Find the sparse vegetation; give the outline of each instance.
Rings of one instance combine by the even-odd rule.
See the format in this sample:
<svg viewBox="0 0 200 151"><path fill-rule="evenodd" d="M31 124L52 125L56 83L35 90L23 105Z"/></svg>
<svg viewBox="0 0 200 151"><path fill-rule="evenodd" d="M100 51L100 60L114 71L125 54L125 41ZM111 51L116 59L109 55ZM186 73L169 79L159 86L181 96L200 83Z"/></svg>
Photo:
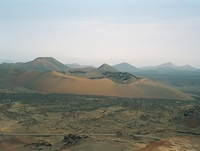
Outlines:
<svg viewBox="0 0 200 151"><path fill-rule="evenodd" d="M4 133L6 124L10 132L17 133L61 133L65 134L69 133L76 134L115 134L119 132L122 134L118 138L126 141L126 145L132 150L141 148L136 144L141 142L144 146L157 140L155 140L144 138L133 137L134 134L155 136L163 138L175 136L187 136L200 137L200 125L195 123L200 123L200 113L199 109L200 104L199 100L193 101L183 101L167 99L138 99L114 97L96 96L64 94L52 94L30 93L0 93L0 108L1 120L0 131ZM46 143L51 139L52 146L55 146L55 138L42 138ZM101 139L108 141L115 141L117 138L108 136ZM188 127L188 118L194 119L196 120L192 120L192 127Z"/></svg>
<svg viewBox="0 0 200 151"><path fill-rule="evenodd" d="M153 76L152 80L138 77L126 72L120 72L108 65L104 64L98 68L73 69L67 70L62 64L51 58L38 58L31 62L25 64L27 69L35 71L27 71L23 69L2 69L0 72L0 103L0 133L16 133L34 134L34 136L29 136L30 140L28 144L24 146L24 150L59 150L71 147L78 144L82 145L80 138L84 135L91 135L90 139L83 139L101 146L114 144L112 148L130 151L131 150L138 150L145 146L163 138L178 136L189 136L196 138L200 138L200 96L194 95L195 100L187 94L181 92L170 87L156 83L153 78L157 78L165 82L163 79L171 80L171 85L176 86L180 88L184 86L183 82L194 88L199 85L192 76L188 77L184 76L178 79L171 75L168 77L155 77L160 75ZM41 67L35 67L31 63L43 62ZM64 142L62 137L53 134L60 134L66 138ZM55 66L56 70L45 71ZM190 90L199 95L198 91ZM1 136L0 138L0 151L1 149ZM15 137L11 139L18 141ZM25 141L21 144L27 144ZM188 91L191 87L187 87Z"/></svg>

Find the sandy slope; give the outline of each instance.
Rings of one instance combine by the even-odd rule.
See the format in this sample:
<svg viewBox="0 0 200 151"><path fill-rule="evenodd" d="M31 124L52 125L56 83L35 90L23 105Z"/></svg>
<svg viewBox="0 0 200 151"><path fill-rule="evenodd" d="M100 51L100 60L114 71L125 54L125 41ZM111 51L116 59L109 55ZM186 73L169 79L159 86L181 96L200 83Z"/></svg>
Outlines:
<svg viewBox="0 0 200 151"><path fill-rule="evenodd" d="M93 143L87 143L72 147L66 150L69 151L123 151L121 150L125 151L127 150L122 147L122 146L114 144L111 144L103 142L97 142Z"/></svg>
<svg viewBox="0 0 200 151"><path fill-rule="evenodd" d="M24 138L14 137L8 138L6 139L5 137L5 140L3 136L1 141L0 139L0 151L20 151L18 150L22 151L20 150L26 145L30 143L30 140L28 138Z"/></svg>
<svg viewBox="0 0 200 151"><path fill-rule="evenodd" d="M159 141L148 146L143 149L140 150L142 151L199 151L200 145L200 140L198 138L186 137L171 137L173 138L169 138Z"/></svg>
<svg viewBox="0 0 200 151"><path fill-rule="evenodd" d="M49 71L45 72L36 74L35 72L25 72L20 74L15 78L14 83L19 86L23 86L32 89L50 93L60 93L77 94L96 95L117 96L121 97L144 98L161 98L180 99L184 100L193 99L189 95L170 87L163 85L157 83L150 80L144 79L139 79L133 83L127 84L122 84L114 82L111 80L106 78L98 79L93 79L81 78L65 74L55 71Z"/></svg>

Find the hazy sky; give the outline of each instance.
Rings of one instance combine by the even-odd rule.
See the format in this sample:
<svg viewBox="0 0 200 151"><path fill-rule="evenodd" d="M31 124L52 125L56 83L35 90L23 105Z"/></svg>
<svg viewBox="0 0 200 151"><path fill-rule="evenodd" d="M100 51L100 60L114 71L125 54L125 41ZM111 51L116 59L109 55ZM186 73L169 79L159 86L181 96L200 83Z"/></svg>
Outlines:
<svg viewBox="0 0 200 151"><path fill-rule="evenodd" d="M20 61L24 62L32 60L40 56L51 56L63 63L68 63L91 64L98 66L105 62L111 65L123 62L127 62L137 67L158 65L167 62L171 62L177 65L182 65L189 64L200 69L200 0L0 0L0 60L10 60L14 62Z"/></svg>

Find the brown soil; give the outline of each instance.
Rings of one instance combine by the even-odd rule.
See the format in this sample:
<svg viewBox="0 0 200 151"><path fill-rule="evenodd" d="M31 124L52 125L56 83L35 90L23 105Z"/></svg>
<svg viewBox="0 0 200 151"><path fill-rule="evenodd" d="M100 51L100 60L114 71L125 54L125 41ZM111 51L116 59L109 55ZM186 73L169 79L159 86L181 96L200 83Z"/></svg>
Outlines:
<svg viewBox="0 0 200 151"><path fill-rule="evenodd" d="M171 137L173 138L168 138L164 140L160 141L159 141L148 146L143 149L140 150L142 151L165 151L163 150L168 151L199 151L200 147L200 139L188 137Z"/></svg>
<svg viewBox="0 0 200 151"><path fill-rule="evenodd" d="M140 98L166 98L171 99L188 100L192 100L193 98L186 94L182 92L171 87L159 84L150 80L142 79L135 80L131 83L125 84L115 82L110 79L106 78L96 79L91 79L83 78L72 76L55 71L51 71L42 73L35 74L26 72L17 76L14 80L14 84L19 86L23 86L27 88L44 92L51 93L58 93L77 94L92 95L115 96L121 97Z"/></svg>

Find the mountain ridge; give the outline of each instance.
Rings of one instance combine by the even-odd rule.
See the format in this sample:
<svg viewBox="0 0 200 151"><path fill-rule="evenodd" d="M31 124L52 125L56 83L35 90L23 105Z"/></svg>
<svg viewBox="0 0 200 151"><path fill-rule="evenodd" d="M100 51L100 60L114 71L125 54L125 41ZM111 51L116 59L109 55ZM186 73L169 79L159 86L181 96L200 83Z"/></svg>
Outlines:
<svg viewBox="0 0 200 151"><path fill-rule="evenodd" d="M192 71L199 70L189 65L179 66L175 65L170 62L166 63L164 63L160 65L157 66L143 67L139 69L146 70L162 70L160 69L164 70L162 69L168 69L180 71Z"/></svg>
<svg viewBox="0 0 200 151"><path fill-rule="evenodd" d="M105 63L97 68L89 67L84 68L72 69L63 64L55 59L51 57L39 57L31 61L25 63L17 62L19 63L3 64L0 65L0 83L6 80L17 86L26 88L47 93L70 93L90 95L105 95L110 96L129 97L152 98L160 98L183 99L192 99L190 96L180 91L168 86L160 84L154 81L147 79L138 77L128 72L122 72L111 66ZM159 66L159 67L164 68L176 68L176 66L171 63L166 63ZM5 68L11 68L11 72L5 70L9 74L4 74L3 66ZM192 68L188 65L182 67L188 69ZM122 65L128 65L129 67L133 67L127 63L123 63ZM142 71L138 70L140 72Z"/></svg>
<svg viewBox="0 0 200 151"><path fill-rule="evenodd" d="M100 70L98 71L107 71L118 72L120 70L118 70L112 66L109 65L105 63L104 63L96 69Z"/></svg>
<svg viewBox="0 0 200 151"><path fill-rule="evenodd" d="M60 62L52 57L38 57L31 61L26 62L22 62L12 63L11 61L7 62L1 62L0 65L0 69L4 68L13 68L17 69L18 68L28 70L38 69L36 65L33 65L31 69L31 62L32 63L38 64L36 62L42 59L44 64L45 62L47 63L43 65L46 66L50 65L51 63L51 67L49 67L49 70L52 70L57 68L59 71L59 67L61 71L62 70L71 68L72 69L90 67L95 67L91 65L81 65L77 63L72 63L64 64ZM121 63L119 63L111 66L118 70L124 72L133 72L144 70L158 70L162 68L164 68L182 71L200 71L200 68L196 68L192 66L187 64L182 66L178 66L170 62L164 63L156 66L152 66L140 67L139 68L134 66L129 63L125 62ZM30 65L30 68L26 67L25 63ZM45 69L43 70L48 70L48 69L43 68ZM109 66L111 67L110 64ZM53 67L54 65L54 69ZM48 63L49 61L49 64Z"/></svg>
<svg viewBox="0 0 200 151"><path fill-rule="evenodd" d="M160 65L156 66L143 67L137 68L133 66L130 64L126 63L122 63L114 65L112 66L115 67L120 71L127 72L135 72L135 73L139 72L148 71L160 73L175 72L199 72L200 70L200 69L195 68L190 65L179 66L172 64L174 63L169 62L168 63L164 63Z"/></svg>
<svg viewBox="0 0 200 151"><path fill-rule="evenodd" d="M30 71L33 70L41 71L56 70L63 70L68 69L70 68L66 66L52 57L39 57L31 61L23 63L22 62L14 63L8 63L0 64L0 69L7 69L5 68L14 69L21 69Z"/></svg>
<svg viewBox="0 0 200 151"><path fill-rule="evenodd" d="M119 71L126 72L132 72L140 70L134 66L133 66L130 64L126 62L122 62L124 63L121 63L113 65L113 67L119 70Z"/></svg>

